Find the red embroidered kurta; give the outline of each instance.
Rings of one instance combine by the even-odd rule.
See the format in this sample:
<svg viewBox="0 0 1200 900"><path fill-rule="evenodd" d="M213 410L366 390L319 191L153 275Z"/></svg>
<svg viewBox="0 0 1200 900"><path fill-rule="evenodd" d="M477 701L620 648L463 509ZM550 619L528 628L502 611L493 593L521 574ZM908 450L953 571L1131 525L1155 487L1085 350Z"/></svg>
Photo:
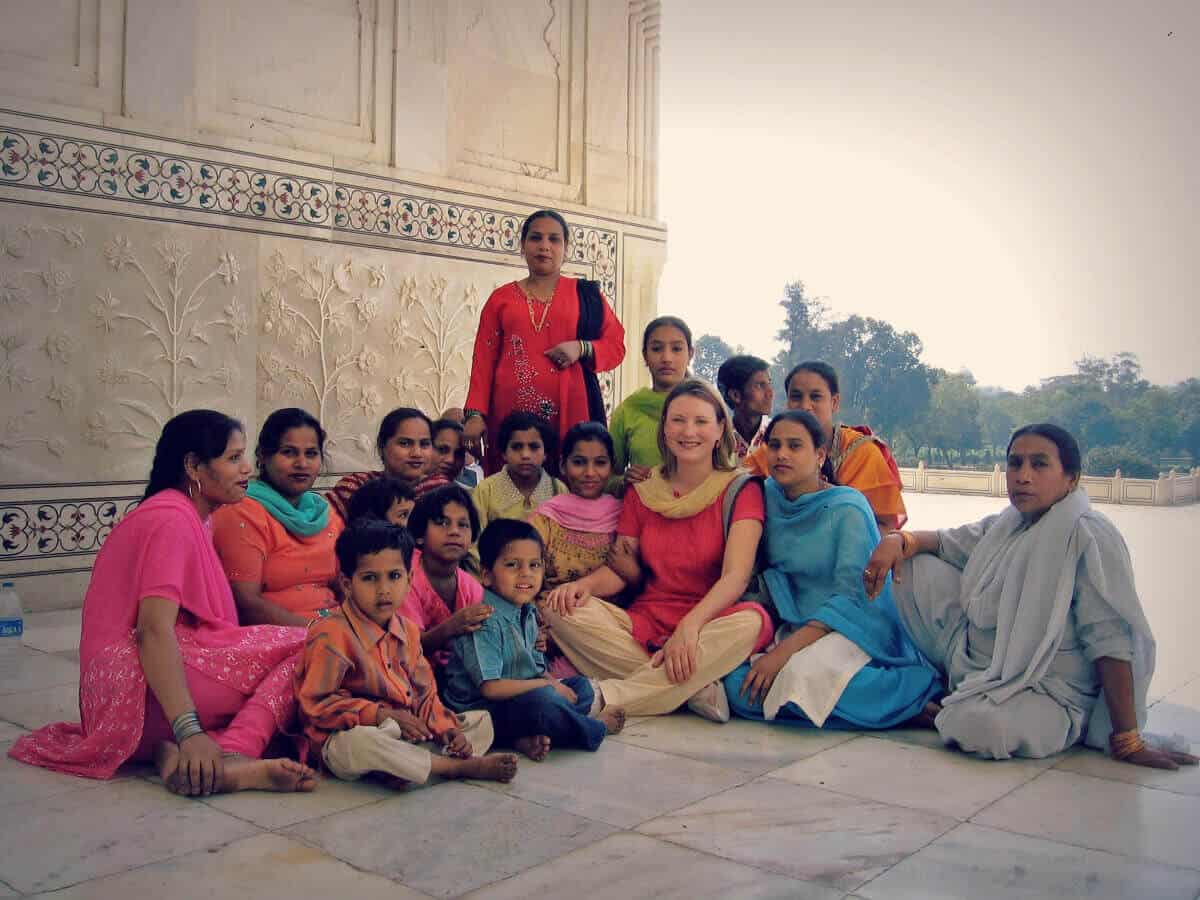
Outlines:
<svg viewBox="0 0 1200 900"><path fill-rule="evenodd" d="M496 472L502 448L496 447L496 438L501 420L515 410L527 411L545 418L562 438L571 426L589 419L587 398L580 363L560 371L544 353L561 342L578 339L579 303L576 279L563 276L559 279L549 311L534 301L533 311L538 323L545 312L546 322L539 333L531 321L530 304L515 281L502 286L493 292L483 308L476 338L466 408L479 410L486 418L489 430L488 473ZM608 371L619 365L625 356L625 336L623 327L606 300L601 336L592 342L596 371Z"/></svg>

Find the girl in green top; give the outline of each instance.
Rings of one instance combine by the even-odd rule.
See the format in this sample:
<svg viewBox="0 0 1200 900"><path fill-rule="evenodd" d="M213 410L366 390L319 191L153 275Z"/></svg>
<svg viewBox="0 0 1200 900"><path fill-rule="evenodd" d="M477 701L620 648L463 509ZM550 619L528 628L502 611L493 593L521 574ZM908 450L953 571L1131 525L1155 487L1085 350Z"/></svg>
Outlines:
<svg viewBox="0 0 1200 900"><path fill-rule="evenodd" d="M643 357L652 377L652 387L639 389L627 397L612 413L609 428L614 444L613 472L622 475L625 487L644 481L651 473L652 468L662 464L657 434L665 399L668 393L686 377L694 352L691 330L685 322L675 316L662 316L648 323L643 336Z"/></svg>

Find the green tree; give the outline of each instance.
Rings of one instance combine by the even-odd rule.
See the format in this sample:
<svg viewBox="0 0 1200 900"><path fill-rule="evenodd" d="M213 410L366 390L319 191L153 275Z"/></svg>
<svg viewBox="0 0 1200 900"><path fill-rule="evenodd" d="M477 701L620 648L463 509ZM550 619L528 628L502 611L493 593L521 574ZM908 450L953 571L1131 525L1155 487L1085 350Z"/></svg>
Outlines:
<svg viewBox="0 0 1200 900"><path fill-rule="evenodd" d="M718 370L723 363L737 352L723 340L715 336L704 334L696 341L692 369L695 375L716 384Z"/></svg>
<svg viewBox="0 0 1200 900"><path fill-rule="evenodd" d="M941 450L945 461L950 464L948 449L957 450L960 461L964 461L968 450L979 448L981 437L979 419L980 405L974 378L968 371L956 373L943 373L932 389L929 412L926 418L925 439L928 446Z"/></svg>

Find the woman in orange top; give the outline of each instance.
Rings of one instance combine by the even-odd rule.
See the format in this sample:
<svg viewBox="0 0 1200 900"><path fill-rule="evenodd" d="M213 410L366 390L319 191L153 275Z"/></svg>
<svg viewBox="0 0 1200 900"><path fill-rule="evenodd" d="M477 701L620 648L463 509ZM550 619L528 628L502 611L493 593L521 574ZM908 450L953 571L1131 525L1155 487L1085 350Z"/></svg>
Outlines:
<svg viewBox="0 0 1200 900"><path fill-rule="evenodd" d="M214 543L231 584L241 624L307 625L315 617L328 614L337 604L331 585L338 571L333 545L345 525L323 496L311 490L322 464L325 433L318 421L303 409L287 408L274 411L261 426L256 454L260 473L241 502L221 507L213 516Z"/></svg>
<svg viewBox="0 0 1200 900"><path fill-rule="evenodd" d="M838 377L832 367L822 362L802 362L790 371L785 381L788 409L809 411L817 418L829 440L823 473L828 482L855 488L863 494L872 508L881 533L898 530L907 520L898 469L888 447L864 425L857 426L835 425L834 418L840 406ZM745 458L743 465L755 475L767 477L766 446L761 446Z"/></svg>

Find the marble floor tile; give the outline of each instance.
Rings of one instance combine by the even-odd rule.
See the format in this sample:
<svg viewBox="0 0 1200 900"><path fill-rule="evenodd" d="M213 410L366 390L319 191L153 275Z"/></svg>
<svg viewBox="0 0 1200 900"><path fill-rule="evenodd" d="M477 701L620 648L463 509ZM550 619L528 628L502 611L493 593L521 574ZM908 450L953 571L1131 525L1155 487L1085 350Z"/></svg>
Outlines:
<svg viewBox="0 0 1200 900"><path fill-rule="evenodd" d="M361 872L313 848L277 834L261 834L236 841L216 850L201 850L41 896L49 900L127 900L139 897L158 897L180 900L244 897L259 900L295 900L306 897L346 897L355 900L418 900L427 896L376 875Z"/></svg>
<svg viewBox="0 0 1200 900"><path fill-rule="evenodd" d="M864 737L770 773L770 777L808 785L871 800L939 813L965 819L1034 777L1052 765L1052 761L1016 760L1001 761L976 759L963 754L870 737Z"/></svg>
<svg viewBox="0 0 1200 900"><path fill-rule="evenodd" d="M1193 754L1200 753L1200 679L1194 679L1151 706L1148 712L1147 731L1168 735L1179 734L1191 741Z"/></svg>
<svg viewBox="0 0 1200 900"><path fill-rule="evenodd" d="M969 897L973 900L1042 900L1080 898L1091 900L1121 900L1132 897L1192 900L1200 889L1200 872L1136 860L1116 855L964 823L869 883L857 889L859 895L872 900L948 900Z"/></svg>
<svg viewBox="0 0 1200 900"><path fill-rule="evenodd" d="M765 900L769 898L796 900L840 900L842 892L809 882L798 881L640 835L621 833L468 895L471 900L525 900L530 897L559 897L567 884L572 895L592 900L627 900L639 897L653 897L662 900L701 900L705 898L737 898L741 900Z"/></svg>
<svg viewBox="0 0 1200 900"><path fill-rule="evenodd" d="M0 897L15 897L19 896L18 892L8 886L2 882L0 882Z"/></svg>
<svg viewBox="0 0 1200 900"><path fill-rule="evenodd" d="M617 742L606 742L597 752L575 751L552 751L546 762L536 763L522 759L517 777L508 785L480 782L478 786L619 827L626 828L747 781L751 776L745 773Z"/></svg>
<svg viewBox="0 0 1200 900"><path fill-rule="evenodd" d="M1088 749L1081 749L1055 765L1054 769L1108 780L1140 785L1174 793L1200 797L1200 766L1186 766L1174 771L1159 770L1116 761L1099 751ZM1194 745L1192 751L1195 756L1198 748Z"/></svg>
<svg viewBox="0 0 1200 900"><path fill-rule="evenodd" d="M255 833L258 829L200 803L178 797L140 779L127 779L24 804L20 818L0 816L0 870L8 883L23 893L51 890L122 871L181 854L218 846Z"/></svg>
<svg viewBox="0 0 1200 900"><path fill-rule="evenodd" d="M645 718L629 724L614 740L758 775L853 739L858 735L852 732L823 731L782 726L766 726L762 723L736 719L724 724L713 723L689 713Z"/></svg>
<svg viewBox="0 0 1200 900"><path fill-rule="evenodd" d="M0 694L0 719L31 730L53 722L64 721L79 722L78 688L77 684L63 684L55 687L13 694Z"/></svg>
<svg viewBox="0 0 1200 900"><path fill-rule="evenodd" d="M732 860L802 880L819 882L844 891L854 890L957 824L951 817L863 800L769 778L762 778L638 826L638 832Z"/></svg>
<svg viewBox="0 0 1200 900"><path fill-rule="evenodd" d="M50 654L24 647L0 658L0 696L43 689L58 685L78 683L79 670L78 665Z"/></svg>
<svg viewBox="0 0 1200 900"><path fill-rule="evenodd" d="M82 614L82 608L31 613L25 617L24 623L23 644L44 652L53 653L64 651L77 650L79 645Z"/></svg>
<svg viewBox="0 0 1200 900"><path fill-rule="evenodd" d="M407 791L394 798L294 826L286 832L362 870L374 872L436 897L453 897L515 874L602 839L614 831L610 826L463 783L444 783L427 790Z"/></svg>
<svg viewBox="0 0 1200 900"><path fill-rule="evenodd" d="M13 741L27 732L26 728L4 721L0 721L0 743L9 744Z"/></svg>
<svg viewBox="0 0 1200 900"><path fill-rule="evenodd" d="M1139 858L1200 869L1197 836L1200 831L1200 803L1193 797L1066 772L1049 770L975 816L973 823Z"/></svg>
<svg viewBox="0 0 1200 900"><path fill-rule="evenodd" d="M74 791L94 789L99 785L97 781L56 772L14 760L8 756L12 741L0 743L0 816L10 816L19 815L19 811L13 808L13 804L26 804L41 799Z"/></svg>
<svg viewBox="0 0 1200 900"><path fill-rule="evenodd" d="M326 773L315 791L309 793L275 794L263 792L247 792L210 797L202 801L215 808L264 828L275 830L309 820L356 808L395 796L396 791L370 781L349 782L340 780Z"/></svg>
<svg viewBox="0 0 1200 900"><path fill-rule="evenodd" d="M881 739L916 745L943 751L948 749L935 729L894 729L871 732L869 736Z"/></svg>

